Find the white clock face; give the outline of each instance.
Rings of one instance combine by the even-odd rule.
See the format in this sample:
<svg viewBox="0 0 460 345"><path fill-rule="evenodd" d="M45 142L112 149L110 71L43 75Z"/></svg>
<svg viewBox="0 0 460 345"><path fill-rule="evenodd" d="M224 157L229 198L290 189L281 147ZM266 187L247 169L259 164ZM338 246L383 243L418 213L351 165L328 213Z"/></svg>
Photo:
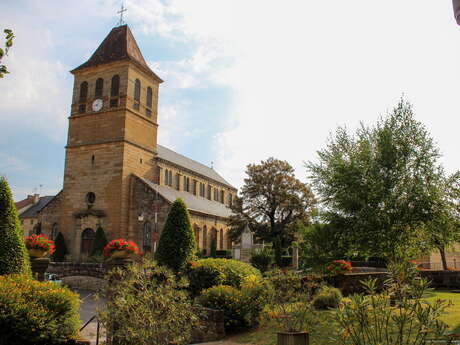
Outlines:
<svg viewBox="0 0 460 345"><path fill-rule="evenodd" d="M101 99L97 99L93 101L92 106L92 110L96 112L100 111L102 109L103 105L103 100Z"/></svg>

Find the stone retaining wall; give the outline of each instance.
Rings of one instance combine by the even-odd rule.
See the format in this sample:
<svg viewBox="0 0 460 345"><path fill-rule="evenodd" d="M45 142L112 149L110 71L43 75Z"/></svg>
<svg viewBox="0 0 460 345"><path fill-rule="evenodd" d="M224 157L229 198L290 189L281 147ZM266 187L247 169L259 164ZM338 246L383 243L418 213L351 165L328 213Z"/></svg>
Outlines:
<svg viewBox="0 0 460 345"><path fill-rule="evenodd" d="M453 288L460 289L460 271L447 271L441 270L437 271L427 270L423 270L419 272L421 276L431 281L431 287L436 288Z"/></svg>
<svg viewBox="0 0 460 345"><path fill-rule="evenodd" d="M59 262L51 262L48 267L46 272L52 274L56 274L60 278L71 276L86 276L98 278L104 278L105 272L105 265L101 263L81 263Z"/></svg>
<svg viewBox="0 0 460 345"><path fill-rule="evenodd" d="M379 289L383 288L383 283L388 277L387 272L368 272L364 273L350 273L333 277L333 285L340 289L344 295L356 294L365 292L364 288L361 282L370 279L377 279L377 285Z"/></svg>

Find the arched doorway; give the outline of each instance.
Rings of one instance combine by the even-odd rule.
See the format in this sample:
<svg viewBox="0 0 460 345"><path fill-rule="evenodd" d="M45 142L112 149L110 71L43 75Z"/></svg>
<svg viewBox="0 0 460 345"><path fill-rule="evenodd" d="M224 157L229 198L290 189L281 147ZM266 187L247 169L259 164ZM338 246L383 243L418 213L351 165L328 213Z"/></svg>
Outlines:
<svg viewBox="0 0 460 345"><path fill-rule="evenodd" d="M224 248L224 233L223 229L220 229L219 236L219 247L217 247L221 250L225 249Z"/></svg>
<svg viewBox="0 0 460 345"><path fill-rule="evenodd" d="M84 254L89 255L92 249L95 236L95 234L94 230L90 228L86 228L82 233L81 238L81 254Z"/></svg>
<svg viewBox="0 0 460 345"><path fill-rule="evenodd" d="M41 223L37 223L34 227L33 229L33 233L37 235L38 235L42 234Z"/></svg>

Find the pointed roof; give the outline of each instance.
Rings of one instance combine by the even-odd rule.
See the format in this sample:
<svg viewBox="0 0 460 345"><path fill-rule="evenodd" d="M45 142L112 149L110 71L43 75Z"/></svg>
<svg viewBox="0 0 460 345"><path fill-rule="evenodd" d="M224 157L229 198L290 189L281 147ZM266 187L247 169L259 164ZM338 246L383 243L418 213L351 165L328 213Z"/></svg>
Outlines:
<svg viewBox="0 0 460 345"><path fill-rule="evenodd" d="M162 81L150 68L147 64L143 56L131 31L127 25L114 27L108 35L99 46L89 59L89 60L70 72L74 73L76 71L112 62L128 60L134 63L145 72L151 75L160 82Z"/></svg>

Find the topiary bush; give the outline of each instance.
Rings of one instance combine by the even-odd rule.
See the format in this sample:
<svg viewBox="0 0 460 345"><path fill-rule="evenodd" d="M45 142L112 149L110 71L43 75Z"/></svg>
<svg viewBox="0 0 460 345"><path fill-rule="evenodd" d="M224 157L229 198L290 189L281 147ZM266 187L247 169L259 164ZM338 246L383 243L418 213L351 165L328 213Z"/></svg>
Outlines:
<svg viewBox="0 0 460 345"><path fill-rule="evenodd" d="M190 284L190 289L193 295L198 295L202 290L219 285L225 285L232 286L240 289L243 279L252 275L260 279L262 276L259 270L248 264L237 260L218 258L205 258L192 263L188 273Z"/></svg>
<svg viewBox="0 0 460 345"><path fill-rule="evenodd" d="M172 205L170 210L160 237L158 248L156 252L156 259L160 265L164 265L177 272L185 268L187 264L193 257L197 247L194 233L192 229L188 210L186 205L182 199L177 199Z"/></svg>
<svg viewBox="0 0 460 345"><path fill-rule="evenodd" d="M59 232L55 240L55 251L53 255L52 256L53 261L57 262L61 262L65 260L65 258L68 253L67 247L65 241L63 234Z"/></svg>
<svg viewBox="0 0 460 345"><path fill-rule="evenodd" d="M274 261L274 257L273 252L270 248L265 247L260 251L252 254L251 261L250 259L251 264L262 272L265 272L269 270Z"/></svg>
<svg viewBox="0 0 460 345"><path fill-rule="evenodd" d="M17 212L8 183L5 178L0 177L0 275L11 274L24 274L31 275L30 261L28 253L25 245L23 233L19 220Z"/></svg>
<svg viewBox="0 0 460 345"><path fill-rule="evenodd" d="M91 254L91 256L99 256L99 257L103 255L103 250L104 248L108 243L104 230L100 227L98 227L96 231L92 249Z"/></svg>
<svg viewBox="0 0 460 345"><path fill-rule="evenodd" d="M327 286L322 286L319 290L314 297L312 302L314 307L317 309L322 309L337 308L339 305L343 297L339 289L333 287Z"/></svg>
<svg viewBox="0 0 460 345"><path fill-rule="evenodd" d="M205 307L224 311L224 320L226 329L229 330L239 327L249 327L256 326L259 322L259 317L265 305L269 291L268 287L258 276L253 275L244 279L241 285L241 289L232 286L224 285L220 285L209 288L203 291L201 295L197 298L197 303Z"/></svg>
<svg viewBox="0 0 460 345"><path fill-rule="evenodd" d="M39 282L24 275L0 275L0 345L46 345L63 344L70 339L75 339L78 335L78 331L80 323L79 314L79 296L65 287L61 287L52 282Z"/></svg>

